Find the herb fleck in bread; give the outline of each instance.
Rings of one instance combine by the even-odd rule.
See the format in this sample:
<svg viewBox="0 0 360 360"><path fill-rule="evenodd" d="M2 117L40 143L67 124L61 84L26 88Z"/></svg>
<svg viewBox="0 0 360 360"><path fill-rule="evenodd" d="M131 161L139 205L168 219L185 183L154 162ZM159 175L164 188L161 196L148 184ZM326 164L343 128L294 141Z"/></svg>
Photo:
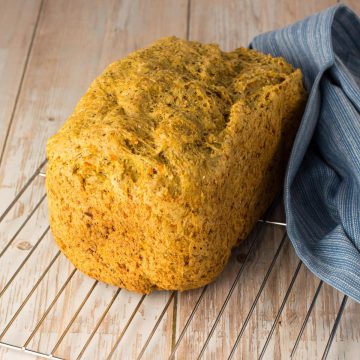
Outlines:
<svg viewBox="0 0 360 360"><path fill-rule="evenodd" d="M47 147L48 164L46 181L52 233L61 250L77 268L90 276L107 283L144 293L157 289L189 289L203 286L216 278L226 265L232 248L246 236L280 190L287 157L303 110L305 99L301 73L283 60L242 48L223 53L216 45L206 45L170 37L157 41L152 45L110 65L92 84L60 131L49 140Z"/></svg>

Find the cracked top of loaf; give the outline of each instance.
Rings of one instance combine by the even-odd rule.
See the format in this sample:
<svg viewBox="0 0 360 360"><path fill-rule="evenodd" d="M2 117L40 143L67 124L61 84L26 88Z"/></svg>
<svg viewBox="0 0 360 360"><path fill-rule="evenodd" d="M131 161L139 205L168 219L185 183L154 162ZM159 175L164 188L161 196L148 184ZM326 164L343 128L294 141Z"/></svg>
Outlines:
<svg viewBox="0 0 360 360"><path fill-rule="evenodd" d="M276 58L243 48L223 53L217 45L202 44L170 37L158 41L151 45L109 65L92 84L60 131L49 140L47 147L48 163L46 180L51 228L58 246L77 268L90 276L107 283L146 293L156 289L190 289L208 284L222 271L234 246L247 236L258 219L268 207L280 188L287 159L306 99L300 71L293 68L281 58Z"/></svg>
<svg viewBox="0 0 360 360"><path fill-rule="evenodd" d="M250 110L261 105L258 100L276 84L283 82L295 70L286 61L243 48L228 52L221 51L217 45L182 40L175 37L169 37L157 41L151 45L109 65L101 76L96 79L60 131L48 141L47 158L71 165L72 171L83 179L88 185L113 180L107 178L107 174L116 174L116 183L121 183L123 194L134 183L141 187L144 182L161 196L172 198L196 192L194 187L213 172L228 141L233 136L232 119L238 115L235 110L240 104Z"/></svg>

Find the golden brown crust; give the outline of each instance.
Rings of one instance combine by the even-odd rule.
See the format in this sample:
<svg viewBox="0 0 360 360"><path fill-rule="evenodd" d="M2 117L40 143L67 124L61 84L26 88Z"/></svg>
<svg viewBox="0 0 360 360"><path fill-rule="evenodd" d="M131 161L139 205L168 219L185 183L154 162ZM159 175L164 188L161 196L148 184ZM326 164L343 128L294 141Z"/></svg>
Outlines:
<svg viewBox="0 0 360 360"><path fill-rule="evenodd" d="M75 266L88 275L107 283L144 293L157 289L189 289L204 285L215 279L225 266L231 250L239 240L244 239L280 189L285 164L304 104L305 95L299 70L295 70L281 58L275 58L250 50L241 48L229 53L221 52L216 45L205 45L172 37L157 41L152 45L110 65L93 83L61 130L48 141L47 152L49 161L46 180L49 205L51 229L60 248Z"/></svg>

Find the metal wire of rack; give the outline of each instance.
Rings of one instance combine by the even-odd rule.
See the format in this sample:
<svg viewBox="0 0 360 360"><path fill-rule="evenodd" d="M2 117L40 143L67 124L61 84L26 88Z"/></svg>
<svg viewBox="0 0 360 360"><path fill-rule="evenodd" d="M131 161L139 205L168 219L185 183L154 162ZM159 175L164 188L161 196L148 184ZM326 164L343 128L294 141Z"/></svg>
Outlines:
<svg viewBox="0 0 360 360"><path fill-rule="evenodd" d="M64 359L55 355L67 334L94 291L99 285L98 281L94 281L64 329L56 341L54 346L47 352L38 351L29 347L31 341L37 333L58 300L77 271L73 269L44 311L41 317L24 343L21 346L3 341L5 336L32 296L61 254L58 250L50 260L47 266L39 276L34 284L3 329L0 329L0 346L47 359ZM191 358L202 359L213 335L218 325L242 275L245 267L257 244L261 239L260 234L263 227L268 224L286 229L286 224L282 222L272 221L266 217L259 221L249 247L242 264L239 268L220 309L213 323L199 354ZM238 329L237 336L230 353L227 358L233 360L235 352L258 303L281 251L287 239L286 230L265 274L262 282L240 329ZM264 358L267 349L289 297L296 279L302 266L301 260L299 261L287 289L261 351L259 359ZM170 354L166 357L170 360L175 358L179 347L183 340L184 336L208 290L210 286L205 286L202 290L177 338L173 342ZM6 284L0 288L0 315L5 311L6 304L1 303L2 298L27 262L33 255L38 245L42 242L49 230L48 225ZM137 355L137 359L141 359L144 355L170 305L176 298L177 292L173 291L158 315L145 342ZM71 358L81 359L115 301L118 297L121 289L117 289L105 308L95 326L78 353ZM121 345L125 334L145 299L151 295L143 295L139 299L128 320L117 337L109 353L103 356L107 359L113 358L117 348ZM320 281L303 321L290 355L291 358L295 356L298 346L324 283ZM9 241L0 250L0 258L6 256L9 249L20 232L28 222L46 198L44 193L37 203L22 222ZM348 298L344 295L322 356L322 360L327 358L347 302ZM42 169L46 163L45 159L0 217L2 223L7 215L21 197L25 191L38 176L46 177Z"/></svg>

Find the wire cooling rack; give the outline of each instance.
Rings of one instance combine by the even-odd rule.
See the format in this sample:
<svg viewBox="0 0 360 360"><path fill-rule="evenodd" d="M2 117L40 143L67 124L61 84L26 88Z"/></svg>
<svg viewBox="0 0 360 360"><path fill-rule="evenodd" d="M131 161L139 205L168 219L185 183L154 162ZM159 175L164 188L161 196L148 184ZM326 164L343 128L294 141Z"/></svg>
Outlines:
<svg viewBox="0 0 360 360"><path fill-rule="evenodd" d="M280 221L271 220L271 215L260 221L249 238L234 251L227 269L215 283L190 292L159 292L148 295L135 294L94 281L78 272L57 249L49 233L44 186L44 161L13 200L0 217L0 346L49 359L80 359L84 358L119 359L135 358L160 359L199 359L203 358L230 359L243 358L241 348L253 346L255 336L262 338L257 343L257 351L253 358L275 358L274 347L274 334L278 331L285 311L294 301L291 297L294 285L301 271L307 271L294 254L294 267L280 286L274 269L289 271L286 258L292 250L286 235L286 224ZM291 340L291 351L285 356L296 357L305 332L324 285L322 281L312 279L316 285L305 303L305 310L296 315L295 328L296 333ZM348 300L346 296L337 293L339 298L334 317L328 324L328 334L318 358L326 359L329 353ZM278 300L273 302L267 324L256 322L259 305L279 290ZM270 230L279 239L266 249L268 239L264 232ZM246 300L248 307L243 310L241 304ZM257 271L260 263L262 272ZM275 250L270 255L269 248ZM253 329L249 335L249 328Z"/></svg>

